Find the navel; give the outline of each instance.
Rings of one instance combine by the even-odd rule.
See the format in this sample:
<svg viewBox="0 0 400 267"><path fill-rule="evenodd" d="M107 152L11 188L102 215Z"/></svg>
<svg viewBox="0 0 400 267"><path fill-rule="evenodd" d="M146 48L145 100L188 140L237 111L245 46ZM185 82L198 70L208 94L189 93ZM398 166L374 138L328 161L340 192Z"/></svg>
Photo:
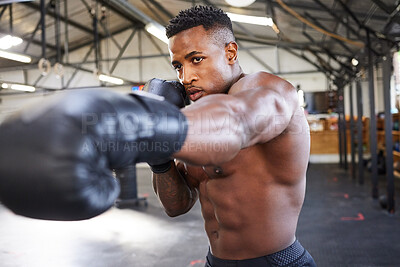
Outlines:
<svg viewBox="0 0 400 267"><path fill-rule="evenodd" d="M223 169L220 167L214 167L214 173L217 175L222 175L223 173Z"/></svg>

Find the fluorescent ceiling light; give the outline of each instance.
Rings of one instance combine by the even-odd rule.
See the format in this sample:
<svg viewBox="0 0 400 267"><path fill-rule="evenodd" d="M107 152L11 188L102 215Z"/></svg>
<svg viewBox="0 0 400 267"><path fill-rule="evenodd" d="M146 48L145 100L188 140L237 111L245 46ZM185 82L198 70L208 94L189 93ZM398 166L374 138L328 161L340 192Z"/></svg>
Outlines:
<svg viewBox="0 0 400 267"><path fill-rule="evenodd" d="M10 48L14 46L16 46L22 43L24 41L21 38L9 35L7 35L1 38L0 39L0 49L4 49L5 50Z"/></svg>
<svg viewBox="0 0 400 267"><path fill-rule="evenodd" d="M6 51L0 50L0 57L5 58L11 60L17 61L25 63L30 63L32 59L28 56L23 55L15 53L8 52Z"/></svg>
<svg viewBox="0 0 400 267"><path fill-rule="evenodd" d="M230 5L236 7L243 7L248 6L255 2L255 0L225 0L225 2L226 2Z"/></svg>
<svg viewBox="0 0 400 267"><path fill-rule="evenodd" d="M0 5L10 4L20 2L26 2L35 1L33 0L0 0Z"/></svg>
<svg viewBox="0 0 400 267"><path fill-rule="evenodd" d="M125 82L122 79L114 77L109 76L102 74L101 73L98 77L100 81L107 82L119 85L121 85Z"/></svg>
<svg viewBox="0 0 400 267"><path fill-rule="evenodd" d="M33 92L35 91L35 87L31 86L24 85L18 84L11 84L10 88L14 90L23 91L29 92Z"/></svg>
<svg viewBox="0 0 400 267"><path fill-rule="evenodd" d="M272 27L274 24L272 18L264 17L252 16L237 14L227 12L226 14L229 16L232 21L245 23Z"/></svg>
<svg viewBox="0 0 400 267"><path fill-rule="evenodd" d="M167 38L165 29L162 25L155 23L151 22L151 23L146 24L145 28L147 32L148 32L162 41L167 44L168 44L168 38Z"/></svg>

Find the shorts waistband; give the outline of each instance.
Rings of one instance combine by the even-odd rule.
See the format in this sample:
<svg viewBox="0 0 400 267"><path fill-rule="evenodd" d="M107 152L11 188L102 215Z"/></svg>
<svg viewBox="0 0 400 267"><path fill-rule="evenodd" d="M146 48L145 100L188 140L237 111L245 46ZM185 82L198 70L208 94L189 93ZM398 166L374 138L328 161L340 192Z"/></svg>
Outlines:
<svg viewBox="0 0 400 267"><path fill-rule="evenodd" d="M298 240L297 240L288 247L280 251L268 255L255 258L248 259L242 260L226 260L218 258L212 255L210 249L207 256L207 261L209 264L209 266L222 267L232 267L263 266L284 266L294 262L301 258L306 252L305 248L302 246Z"/></svg>

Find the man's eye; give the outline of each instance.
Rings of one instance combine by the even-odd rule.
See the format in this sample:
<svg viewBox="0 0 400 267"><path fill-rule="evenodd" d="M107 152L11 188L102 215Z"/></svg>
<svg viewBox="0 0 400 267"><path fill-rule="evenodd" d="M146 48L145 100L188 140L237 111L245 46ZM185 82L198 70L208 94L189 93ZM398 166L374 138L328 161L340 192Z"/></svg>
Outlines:
<svg viewBox="0 0 400 267"><path fill-rule="evenodd" d="M182 66L181 64L178 64L173 66L175 70L180 70Z"/></svg>
<svg viewBox="0 0 400 267"><path fill-rule="evenodd" d="M194 57L192 61L194 62L192 63L199 63L204 59L201 57Z"/></svg>

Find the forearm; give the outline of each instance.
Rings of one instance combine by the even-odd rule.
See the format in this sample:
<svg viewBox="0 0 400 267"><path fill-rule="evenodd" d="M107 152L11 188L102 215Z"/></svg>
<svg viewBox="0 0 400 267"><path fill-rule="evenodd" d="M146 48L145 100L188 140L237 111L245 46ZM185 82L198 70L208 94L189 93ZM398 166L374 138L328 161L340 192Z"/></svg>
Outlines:
<svg viewBox="0 0 400 267"><path fill-rule="evenodd" d="M189 187L185 180L179 172L173 162L170 163L174 165L165 173L153 173L153 188L158 198L165 210L165 211L169 216L174 217L185 213L189 211L194 204L197 198L197 192Z"/></svg>

